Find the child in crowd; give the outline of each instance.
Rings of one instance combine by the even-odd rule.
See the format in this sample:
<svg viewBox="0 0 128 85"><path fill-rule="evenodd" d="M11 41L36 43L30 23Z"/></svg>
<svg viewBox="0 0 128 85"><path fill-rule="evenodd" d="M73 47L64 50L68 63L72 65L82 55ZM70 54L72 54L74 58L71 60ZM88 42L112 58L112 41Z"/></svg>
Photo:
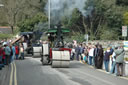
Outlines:
<svg viewBox="0 0 128 85"><path fill-rule="evenodd" d="M16 60L18 60L19 56L19 46L17 45L16 44L15 49Z"/></svg>
<svg viewBox="0 0 128 85"><path fill-rule="evenodd" d="M22 44L20 44L20 55L21 59L24 59L24 49Z"/></svg>

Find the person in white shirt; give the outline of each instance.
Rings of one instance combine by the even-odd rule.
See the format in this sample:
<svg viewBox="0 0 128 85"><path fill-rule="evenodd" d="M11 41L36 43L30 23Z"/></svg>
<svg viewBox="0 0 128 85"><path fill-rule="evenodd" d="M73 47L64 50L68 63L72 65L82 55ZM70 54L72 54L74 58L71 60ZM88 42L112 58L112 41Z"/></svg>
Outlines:
<svg viewBox="0 0 128 85"><path fill-rule="evenodd" d="M94 63L92 63L94 59L93 60L94 56L94 46L91 46L91 49L89 51L89 64L92 65Z"/></svg>
<svg viewBox="0 0 128 85"><path fill-rule="evenodd" d="M71 51L71 60L74 60L75 52L75 47L74 45Z"/></svg>
<svg viewBox="0 0 128 85"><path fill-rule="evenodd" d="M20 55L21 59L24 59L24 49L23 44L20 44Z"/></svg>

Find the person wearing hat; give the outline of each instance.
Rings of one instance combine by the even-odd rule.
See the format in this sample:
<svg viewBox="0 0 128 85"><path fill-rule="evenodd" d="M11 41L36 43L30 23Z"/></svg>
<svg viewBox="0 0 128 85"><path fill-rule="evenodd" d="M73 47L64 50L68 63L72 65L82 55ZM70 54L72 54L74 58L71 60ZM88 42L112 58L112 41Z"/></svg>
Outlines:
<svg viewBox="0 0 128 85"><path fill-rule="evenodd" d="M117 74L115 75L119 76L123 76L123 65L125 52L123 48L124 47L119 46L117 50L115 50L116 58L116 62L117 70Z"/></svg>

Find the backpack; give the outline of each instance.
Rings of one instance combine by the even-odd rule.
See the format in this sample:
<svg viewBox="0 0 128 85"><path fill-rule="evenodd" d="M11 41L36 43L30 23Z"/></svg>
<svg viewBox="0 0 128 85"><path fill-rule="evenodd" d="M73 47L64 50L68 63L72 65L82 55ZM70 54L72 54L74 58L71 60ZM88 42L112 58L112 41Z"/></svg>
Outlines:
<svg viewBox="0 0 128 85"><path fill-rule="evenodd" d="M11 56L13 55L13 51L11 47L10 57Z"/></svg>
<svg viewBox="0 0 128 85"><path fill-rule="evenodd" d="M9 56L11 52L11 51L10 47L5 47L5 55L8 55Z"/></svg>

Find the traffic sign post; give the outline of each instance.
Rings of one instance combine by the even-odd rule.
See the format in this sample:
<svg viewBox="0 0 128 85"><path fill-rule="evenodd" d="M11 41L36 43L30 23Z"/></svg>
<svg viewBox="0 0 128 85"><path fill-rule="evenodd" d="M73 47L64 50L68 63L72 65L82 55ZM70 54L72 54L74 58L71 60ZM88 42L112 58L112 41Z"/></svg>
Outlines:
<svg viewBox="0 0 128 85"><path fill-rule="evenodd" d="M88 41L89 35L87 34L86 33L84 37L86 41L86 43L88 43Z"/></svg>
<svg viewBox="0 0 128 85"><path fill-rule="evenodd" d="M122 37L124 37L124 41L127 36L127 26L122 26Z"/></svg>

